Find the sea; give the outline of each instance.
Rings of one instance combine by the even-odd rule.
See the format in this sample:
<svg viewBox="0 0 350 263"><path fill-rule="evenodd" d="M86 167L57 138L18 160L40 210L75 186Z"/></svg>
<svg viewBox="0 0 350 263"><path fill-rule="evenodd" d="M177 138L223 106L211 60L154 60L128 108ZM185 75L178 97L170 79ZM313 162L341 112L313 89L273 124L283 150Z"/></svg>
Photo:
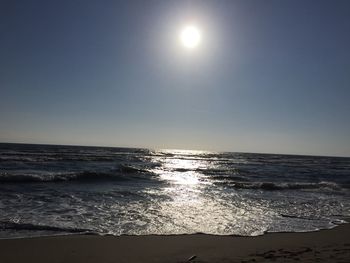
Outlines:
<svg viewBox="0 0 350 263"><path fill-rule="evenodd" d="M332 228L343 223L350 217L350 158L290 155L180 150L161 150L126 148L15 144L0 144L0 238L16 238L75 234L118 235L172 235L202 233L216 235L256 236L271 232L304 232Z"/></svg>

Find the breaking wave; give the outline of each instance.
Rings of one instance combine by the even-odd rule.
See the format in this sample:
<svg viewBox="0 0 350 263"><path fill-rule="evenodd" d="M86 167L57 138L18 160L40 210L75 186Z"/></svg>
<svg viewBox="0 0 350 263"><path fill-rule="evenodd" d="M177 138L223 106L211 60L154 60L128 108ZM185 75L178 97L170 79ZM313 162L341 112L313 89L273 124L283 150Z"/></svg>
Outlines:
<svg viewBox="0 0 350 263"><path fill-rule="evenodd" d="M304 190L311 189L324 189L337 190L341 190L345 188L347 189L350 188L350 186L348 185L340 185L336 183L330 182L307 183L285 183L263 182L225 182L228 186L239 189L258 189L270 191L279 190L299 190L306 189Z"/></svg>
<svg viewBox="0 0 350 263"><path fill-rule="evenodd" d="M50 172L42 173L0 173L0 183L14 183L49 182L54 182L77 181L124 181L128 180L141 179L146 180L151 178L153 174L147 170L125 165L121 165L118 169L106 172L85 171L79 172L57 173L48 173Z"/></svg>

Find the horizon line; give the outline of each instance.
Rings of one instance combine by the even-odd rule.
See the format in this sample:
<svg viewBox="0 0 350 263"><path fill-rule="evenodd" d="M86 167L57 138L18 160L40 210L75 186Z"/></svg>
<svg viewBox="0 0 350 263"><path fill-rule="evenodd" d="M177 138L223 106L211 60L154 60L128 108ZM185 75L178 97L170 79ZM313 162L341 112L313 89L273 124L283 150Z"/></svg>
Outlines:
<svg viewBox="0 0 350 263"><path fill-rule="evenodd" d="M167 150L177 151L175 150L182 151L191 151L221 153L236 153L251 154L274 155L298 156L322 157L339 158L350 158L350 156L323 155L306 154L286 153L261 152L257 152L235 151L225 150L221 151L213 150L195 149L173 148L164 148L150 147L122 146L117 146L95 145L88 145L70 144L66 144L44 143L40 143L18 142L4 142L0 141L0 144L14 144L31 145L54 146L82 147L105 148L120 148L139 149L152 150L156 151Z"/></svg>

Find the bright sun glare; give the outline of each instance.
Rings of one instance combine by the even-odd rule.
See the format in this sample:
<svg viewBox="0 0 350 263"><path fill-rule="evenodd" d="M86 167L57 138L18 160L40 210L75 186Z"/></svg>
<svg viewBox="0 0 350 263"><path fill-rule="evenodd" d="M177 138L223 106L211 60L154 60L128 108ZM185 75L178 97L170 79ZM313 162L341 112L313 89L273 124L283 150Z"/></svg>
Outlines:
<svg viewBox="0 0 350 263"><path fill-rule="evenodd" d="M190 25L185 27L184 27L180 34L180 39L183 46L187 48L192 49L198 46L201 40L201 36L200 32L198 28L192 25Z"/></svg>

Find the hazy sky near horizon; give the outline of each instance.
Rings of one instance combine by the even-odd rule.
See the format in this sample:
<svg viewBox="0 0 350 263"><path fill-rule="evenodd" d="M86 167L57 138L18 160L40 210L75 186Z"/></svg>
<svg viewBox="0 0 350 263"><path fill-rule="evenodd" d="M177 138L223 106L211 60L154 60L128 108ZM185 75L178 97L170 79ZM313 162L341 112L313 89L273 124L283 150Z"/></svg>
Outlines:
<svg viewBox="0 0 350 263"><path fill-rule="evenodd" d="M0 142L13 142L195 149L350 156L350 1L283 0L193 1L26 1L1 0L0 5ZM179 42L179 31L188 23L196 24L202 33L202 41L196 50L186 50Z"/></svg>

